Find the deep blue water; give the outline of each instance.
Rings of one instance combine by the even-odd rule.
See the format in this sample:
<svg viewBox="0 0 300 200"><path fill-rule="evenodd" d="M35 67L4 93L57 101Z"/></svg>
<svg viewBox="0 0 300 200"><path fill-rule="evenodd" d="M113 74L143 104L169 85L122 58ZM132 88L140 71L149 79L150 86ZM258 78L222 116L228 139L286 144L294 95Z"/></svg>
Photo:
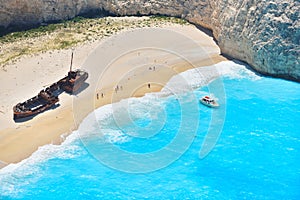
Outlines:
<svg viewBox="0 0 300 200"><path fill-rule="evenodd" d="M0 199L152 199L300 199L300 84L284 80L265 77L255 78L245 75L238 78L225 76L222 78L226 94L226 103L213 112L227 111L224 119L218 119L212 118L212 110L198 103L193 102L191 96L195 95L196 99L207 93L209 88L204 86L180 97L173 96L142 100L134 99L132 103L132 113L133 124L125 123L117 126L111 116L102 117L98 124L90 124L84 136L78 137L76 132L62 145L58 146L50 145L43 147L30 158L18 164L0 170ZM205 158L200 158L199 153L211 122L212 127L215 121L224 120L224 125L220 137L212 151ZM145 173L128 173L123 170L134 172L136 166L142 166L152 171ZM125 153L129 153L131 158L117 151L110 152L112 146ZM144 155L150 152L146 159L134 160L135 156ZM169 156L176 160L164 168ZM177 139L180 128L184 137ZM105 136L99 136L101 131ZM156 160L153 156L158 156Z"/></svg>

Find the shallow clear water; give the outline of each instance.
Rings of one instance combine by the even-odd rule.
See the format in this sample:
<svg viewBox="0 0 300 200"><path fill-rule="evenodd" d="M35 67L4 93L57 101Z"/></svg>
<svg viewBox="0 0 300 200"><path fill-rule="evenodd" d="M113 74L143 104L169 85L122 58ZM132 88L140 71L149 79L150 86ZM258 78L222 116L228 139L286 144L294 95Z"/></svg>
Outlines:
<svg viewBox="0 0 300 200"><path fill-rule="evenodd" d="M104 115L105 107L96 112L101 128L96 124L91 124L88 120L84 122L87 127L85 135L81 139L76 132L67 139L65 143L59 146L48 145L41 148L30 158L18 164L9 166L0 170L0 199L92 199L96 198L105 199L256 199L300 199L300 84L283 80L249 75L249 71L241 67L240 71L231 71L234 75L222 77L226 94L226 105L220 105L226 108L226 116L220 137L212 151L203 159L199 159L199 153L210 123L212 114L211 109L199 104L187 112L182 112L181 108L191 105L187 97L183 103L174 96L157 98L149 96L143 99L133 99L130 104L132 108L134 124L125 123L118 127L110 114ZM105 154L104 148L106 144L112 144L123 151L137 153L142 155L148 152L158 152L173 142L180 127L184 127L182 131L185 135L192 134L192 143L178 159L166 167L147 173L128 173L109 168L106 163L97 159L99 154ZM190 95L194 95L198 98L207 93L208 87L204 86L193 91ZM119 159L121 166L124 159L115 155L106 155L100 159ZM151 166L155 164L144 159L145 163L134 163L125 167L130 167L136 164ZM180 140L173 148L180 148L181 141L183 147L190 142ZM163 153L158 162L164 163L168 158ZM183 118L190 120L188 126L180 124ZM189 128L196 123L198 127L195 132ZM147 129L141 134L136 127ZM105 136L98 136L101 131ZM198 113L200 118L194 118ZM151 135L154 130L155 134Z"/></svg>

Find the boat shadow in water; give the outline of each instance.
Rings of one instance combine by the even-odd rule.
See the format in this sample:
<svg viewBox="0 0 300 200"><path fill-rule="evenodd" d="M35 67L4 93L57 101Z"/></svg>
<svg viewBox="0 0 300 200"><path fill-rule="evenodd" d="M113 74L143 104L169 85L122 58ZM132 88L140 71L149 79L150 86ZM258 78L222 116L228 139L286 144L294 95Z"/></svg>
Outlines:
<svg viewBox="0 0 300 200"><path fill-rule="evenodd" d="M47 109L39 113L26 117L22 118L18 118L14 119L14 122L17 123L22 123L32 119L36 116L40 114L48 111L53 110L61 106L59 105L61 104L56 104Z"/></svg>

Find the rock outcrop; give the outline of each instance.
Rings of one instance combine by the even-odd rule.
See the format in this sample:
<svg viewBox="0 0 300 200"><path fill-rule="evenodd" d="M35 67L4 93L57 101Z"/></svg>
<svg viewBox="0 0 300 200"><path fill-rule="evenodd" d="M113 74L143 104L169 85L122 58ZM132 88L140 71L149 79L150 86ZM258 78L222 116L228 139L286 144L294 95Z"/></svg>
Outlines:
<svg viewBox="0 0 300 200"><path fill-rule="evenodd" d="M180 17L211 30L221 49L222 53L237 59L242 60L250 64L253 68L262 73L294 80L300 81L300 22L299 18L300 8L300 0L246 0L242 1L230 0L149 0L75 0L71 1L63 0L0 0L0 32L11 28L26 27L43 23L69 19L79 15L91 12L104 13L106 12L115 15L147 15L156 14Z"/></svg>

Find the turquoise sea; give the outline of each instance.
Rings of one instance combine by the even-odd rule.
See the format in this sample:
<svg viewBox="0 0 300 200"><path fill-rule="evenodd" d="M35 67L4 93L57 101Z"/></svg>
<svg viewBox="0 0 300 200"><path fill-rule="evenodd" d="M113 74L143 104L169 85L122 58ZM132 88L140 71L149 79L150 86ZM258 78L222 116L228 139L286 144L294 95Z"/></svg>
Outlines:
<svg viewBox="0 0 300 200"><path fill-rule="evenodd" d="M80 129L69 136L62 145L47 145L42 147L29 158L17 164L10 165L0 170L0 199L193 199L300 199L300 84L284 80L258 76L244 66L231 62L222 62L215 67L222 76L212 81L203 81L193 76L194 70L182 74L194 90L183 92L179 95L149 94L142 98L133 98L126 101L131 121L123 120L123 106L107 105L90 114L82 124ZM200 104L197 100L211 91L221 103L220 108L213 110ZM210 144L211 150L205 156L201 156L201 149ZM209 132L210 129L222 131L217 133ZM218 93L221 86L225 94ZM210 135L210 141L203 142Z"/></svg>

